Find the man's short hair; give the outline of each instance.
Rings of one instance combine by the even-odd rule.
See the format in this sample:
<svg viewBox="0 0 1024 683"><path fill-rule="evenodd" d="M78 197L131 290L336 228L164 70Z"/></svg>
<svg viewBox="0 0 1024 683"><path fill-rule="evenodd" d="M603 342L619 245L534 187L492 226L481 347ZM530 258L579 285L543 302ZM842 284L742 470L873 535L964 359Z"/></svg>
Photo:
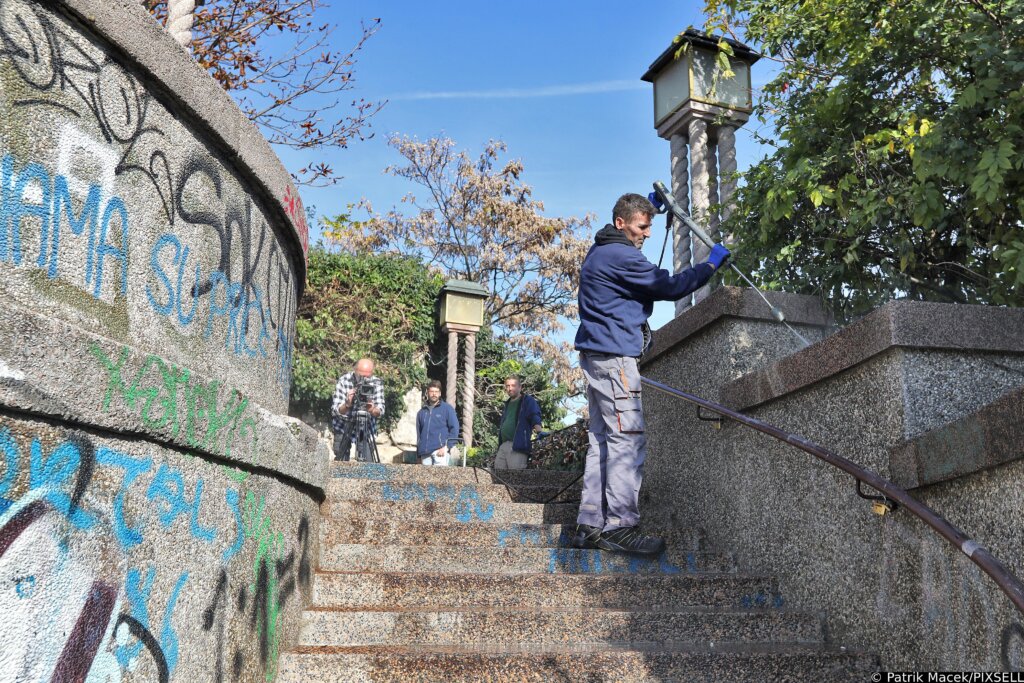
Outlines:
<svg viewBox="0 0 1024 683"><path fill-rule="evenodd" d="M647 198L639 194L633 193L628 193L621 196L614 205L613 212L613 223L617 218L621 218L626 222L637 213L642 213L649 217L653 217L656 213L655 208Z"/></svg>
<svg viewBox="0 0 1024 683"><path fill-rule="evenodd" d="M517 382L517 383L521 385L522 384L521 379L518 375L510 375L506 377L504 381L513 380Z"/></svg>
<svg viewBox="0 0 1024 683"><path fill-rule="evenodd" d="M426 388L428 390L432 388L436 388L441 391L442 385L439 380L433 380L429 382Z"/></svg>

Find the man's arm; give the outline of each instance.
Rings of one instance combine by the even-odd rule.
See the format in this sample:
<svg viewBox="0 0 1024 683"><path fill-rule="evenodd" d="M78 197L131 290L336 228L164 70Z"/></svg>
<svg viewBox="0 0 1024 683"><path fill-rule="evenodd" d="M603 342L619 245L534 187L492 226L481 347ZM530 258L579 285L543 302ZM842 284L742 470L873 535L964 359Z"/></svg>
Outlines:
<svg viewBox="0 0 1024 683"><path fill-rule="evenodd" d="M715 265L707 263L699 264L674 275L667 270L659 268L645 258L640 252L636 251L627 258L617 262L615 267L617 279L629 290L640 297L651 300L677 300L695 291L708 282L715 271Z"/></svg>
<svg viewBox="0 0 1024 683"><path fill-rule="evenodd" d="M542 417L539 405L535 398L529 395L530 403L530 412L528 416L529 423L534 431L539 433L542 429Z"/></svg>
<svg viewBox="0 0 1024 683"><path fill-rule="evenodd" d="M445 444L446 447L450 447L455 444L451 443L459 438L459 422L454 408L450 406L448 424L448 438Z"/></svg>
<svg viewBox="0 0 1024 683"><path fill-rule="evenodd" d="M348 411L348 394L352 387L348 380L348 375L346 374L340 377L336 385L336 388L332 402L332 415L345 415Z"/></svg>
<svg viewBox="0 0 1024 683"><path fill-rule="evenodd" d="M382 417L385 411L385 398L383 382L380 378L374 377L374 391L373 402L375 409L374 417L378 418Z"/></svg>

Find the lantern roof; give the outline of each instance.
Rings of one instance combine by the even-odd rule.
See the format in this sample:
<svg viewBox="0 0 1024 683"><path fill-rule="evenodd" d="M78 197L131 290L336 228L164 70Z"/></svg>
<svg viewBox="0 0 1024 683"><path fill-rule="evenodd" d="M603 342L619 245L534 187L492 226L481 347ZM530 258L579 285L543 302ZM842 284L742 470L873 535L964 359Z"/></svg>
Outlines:
<svg viewBox="0 0 1024 683"><path fill-rule="evenodd" d="M488 296L487 290L476 282L451 279L446 282L443 288L444 291L458 292L458 293L484 297Z"/></svg>
<svg viewBox="0 0 1024 683"><path fill-rule="evenodd" d="M697 47L717 51L720 38L707 35L689 27L680 37L678 43L674 40L669 46L651 65L640 80L653 83L655 78L663 69L666 65L675 59L675 54L680 48L682 43L689 43ZM735 58L752 65L761 58L761 55L745 44L728 38L724 38L725 42L732 48Z"/></svg>

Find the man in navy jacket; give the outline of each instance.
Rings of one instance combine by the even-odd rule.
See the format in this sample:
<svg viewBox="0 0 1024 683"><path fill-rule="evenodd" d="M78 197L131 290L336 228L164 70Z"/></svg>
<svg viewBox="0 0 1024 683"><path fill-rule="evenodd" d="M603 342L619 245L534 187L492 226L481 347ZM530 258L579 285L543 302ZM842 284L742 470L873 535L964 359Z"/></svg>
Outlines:
<svg viewBox="0 0 1024 683"><path fill-rule="evenodd" d="M444 466L448 464L449 449L453 449L459 434L459 424L454 408L448 403L441 401L441 383L435 379L429 383L426 393L428 402L418 413L416 418L417 446L418 457L424 465Z"/></svg>
<svg viewBox="0 0 1024 683"><path fill-rule="evenodd" d="M649 262L639 250L649 235L655 208L640 194L626 194L619 198L613 209L613 223L598 232L582 266L579 289L580 326L574 344L580 355L580 365L588 381L589 445L585 466L584 485L573 545L579 548L595 548L648 555L659 555L665 548L662 538L640 534L638 503L646 446L637 360L650 347L651 335L647 322L656 300L678 300L704 285L730 254L721 244L713 247L707 262L673 275Z"/></svg>
<svg viewBox="0 0 1024 683"><path fill-rule="evenodd" d="M542 417L539 405L533 397L522 392L520 378L511 376L505 379L504 388L509 397L504 406L499 424L499 447L495 458L494 469L526 469L532 446L531 437L533 432L541 432Z"/></svg>

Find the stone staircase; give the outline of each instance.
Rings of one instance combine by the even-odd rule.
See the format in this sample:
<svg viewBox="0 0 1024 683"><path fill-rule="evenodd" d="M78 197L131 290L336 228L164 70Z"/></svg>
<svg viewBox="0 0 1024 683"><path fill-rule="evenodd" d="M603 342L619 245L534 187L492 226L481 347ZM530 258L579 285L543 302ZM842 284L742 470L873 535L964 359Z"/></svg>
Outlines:
<svg viewBox="0 0 1024 683"><path fill-rule="evenodd" d="M577 507L575 503L534 504L514 501L509 490L478 469L337 463L322 510L320 564L314 579L313 602L304 614L299 646L281 657L278 682L417 681L732 681L865 681L878 664L873 656L828 644L822 615L788 608L771 577L739 572L729 554L671 549L659 559L644 559L568 547ZM543 501L571 480L557 472L529 470L503 475L522 496Z"/></svg>

